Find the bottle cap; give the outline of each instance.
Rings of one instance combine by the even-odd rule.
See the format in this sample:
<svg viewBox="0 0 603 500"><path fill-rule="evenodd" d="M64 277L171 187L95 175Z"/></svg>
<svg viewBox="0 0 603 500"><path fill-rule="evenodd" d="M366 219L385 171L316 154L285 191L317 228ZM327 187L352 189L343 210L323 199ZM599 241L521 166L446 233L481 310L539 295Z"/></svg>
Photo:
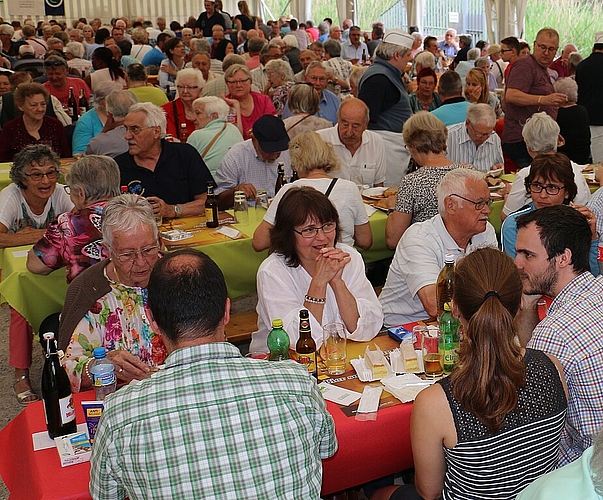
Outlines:
<svg viewBox="0 0 603 500"><path fill-rule="evenodd" d="M302 309L299 311L299 315L300 319L308 319L309 317L309 313L307 309Z"/></svg>
<svg viewBox="0 0 603 500"><path fill-rule="evenodd" d="M55 336L54 332L47 332L43 334L43 339L46 340L52 340L56 337Z"/></svg>
<svg viewBox="0 0 603 500"><path fill-rule="evenodd" d="M272 328L282 328L283 324L283 323L282 319L278 318L272 320Z"/></svg>
<svg viewBox="0 0 603 500"><path fill-rule="evenodd" d="M455 258L453 254L450 253L446 253L445 256L445 264L452 264L455 262Z"/></svg>
<svg viewBox="0 0 603 500"><path fill-rule="evenodd" d="M93 354L95 359L101 359L106 357L106 348L101 346L94 349Z"/></svg>
<svg viewBox="0 0 603 500"><path fill-rule="evenodd" d="M444 309L444 311L451 311L451 307L450 302L445 302L443 307Z"/></svg>

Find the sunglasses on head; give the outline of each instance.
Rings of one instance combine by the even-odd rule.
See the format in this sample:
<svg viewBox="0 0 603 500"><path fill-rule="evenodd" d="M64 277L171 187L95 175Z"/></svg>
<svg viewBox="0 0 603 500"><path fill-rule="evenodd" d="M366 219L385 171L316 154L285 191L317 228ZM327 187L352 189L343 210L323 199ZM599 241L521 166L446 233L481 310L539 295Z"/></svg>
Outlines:
<svg viewBox="0 0 603 500"><path fill-rule="evenodd" d="M44 67L54 67L65 66L65 64L63 62L59 61L45 61L44 63Z"/></svg>

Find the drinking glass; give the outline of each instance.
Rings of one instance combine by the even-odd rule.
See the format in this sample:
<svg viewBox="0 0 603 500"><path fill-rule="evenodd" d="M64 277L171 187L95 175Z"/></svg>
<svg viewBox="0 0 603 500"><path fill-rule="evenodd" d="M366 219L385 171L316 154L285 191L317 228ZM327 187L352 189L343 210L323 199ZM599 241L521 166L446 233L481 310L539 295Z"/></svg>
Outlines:
<svg viewBox="0 0 603 500"><path fill-rule="evenodd" d="M346 333L344 325L340 323L331 323L323 326L323 339L324 359L327 370L330 375L339 375L345 373L347 352L346 337Z"/></svg>
<svg viewBox="0 0 603 500"><path fill-rule="evenodd" d="M443 373L443 357L439 350L439 344L440 332L438 328L430 327L432 328L427 328L426 332L423 332L422 339L422 349L425 374L428 378L435 378L441 376Z"/></svg>

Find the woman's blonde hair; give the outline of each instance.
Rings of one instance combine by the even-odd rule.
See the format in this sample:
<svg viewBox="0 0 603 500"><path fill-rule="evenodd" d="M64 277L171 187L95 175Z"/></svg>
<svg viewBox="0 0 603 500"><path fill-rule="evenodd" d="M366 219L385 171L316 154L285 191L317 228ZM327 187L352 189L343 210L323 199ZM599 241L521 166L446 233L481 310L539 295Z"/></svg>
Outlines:
<svg viewBox="0 0 603 500"><path fill-rule="evenodd" d="M481 70L477 68L473 68L469 70L466 76L466 83L470 82L477 85L481 86L482 90L479 98L476 103L488 103L489 95L489 89L487 79L485 73ZM470 101L470 94L465 87L465 97Z"/></svg>
<svg viewBox="0 0 603 500"><path fill-rule="evenodd" d="M300 177L305 177L314 170L322 169L326 172L340 169L340 163L331 144L326 142L314 131L306 131L299 134L290 141L289 148L292 169L296 171Z"/></svg>

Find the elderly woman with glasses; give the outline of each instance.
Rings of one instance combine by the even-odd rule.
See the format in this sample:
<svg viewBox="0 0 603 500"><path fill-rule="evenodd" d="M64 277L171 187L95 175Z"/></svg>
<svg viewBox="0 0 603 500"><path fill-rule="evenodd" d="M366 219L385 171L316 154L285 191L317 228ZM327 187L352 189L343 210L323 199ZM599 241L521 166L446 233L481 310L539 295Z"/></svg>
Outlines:
<svg viewBox="0 0 603 500"><path fill-rule="evenodd" d="M283 196L277 210L274 225L270 231L270 255L260 266L257 276L258 302L258 331L253 333L250 351L265 351L272 319L281 317L294 349L298 336L299 310L303 308L309 310L312 335L319 347L322 343L322 325L332 322L343 323L348 339L356 341L368 341L378 333L383 323L382 310L373 288L366 277L362 257L354 248L338 241L341 232L338 211L326 195L310 186L292 188Z"/></svg>
<svg viewBox="0 0 603 500"><path fill-rule="evenodd" d="M166 114L167 124L166 134L170 135L181 142L186 142L188 137L196 130L195 123L196 115L193 106L193 102L200 97L205 81L201 71L193 68L188 68L179 71L175 81L177 93L177 98L172 101L165 104L162 107Z"/></svg>
<svg viewBox="0 0 603 500"><path fill-rule="evenodd" d="M8 122L3 126L0 135L0 162L12 161L14 156L28 145L37 144L49 145L61 157L71 157L71 150L62 123L55 118L46 115L46 110L49 93L40 83L25 83L18 86L14 93L14 100L19 110L24 114Z"/></svg>
<svg viewBox="0 0 603 500"><path fill-rule="evenodd" d="M166 350L161 338L152 328L146 313L147 287L152 268L160 257L158 232L151 206L144 198L134 195L122 195L109 200L104 207L102 222L103 245L109 257L80 274L71 284L67 293L59 328L59 349L66 349L63 364L69 376L73 393L91 388L89 366L95 347L104 346L108 352L107 356L114 364L119 385L148 377L165 360Z"/></svg>
<svg viewBox="0 0 603 500"><path fill-rule="evenodd" d="M519 210L509 215L504 221L501 228L502 250L514 259L517 253L515 247L518 232L516 220L519 216L547 206L570 204L586 216L592 231L592 236L590 258L591 271L596 277L599 273L599 265L597 260L598 250L598 236L596 228L596 217L592 211L585 206L573 204L578 190L575 180L571 163L567 156L561 153L541 154L534 158L530 167L530 171L524 182L525 190L531 201Z"/></svg>
<svg viewBox="0 0 603 500"><path fill-rule="evenodd" d="M9 174L13 182L0 193L0 248L32 244L42 237L45 229L57 215L72 209L73 204L61 185L57 183L59 175L59 158L49 147L42 145L31 145L26 147L16 155ZM21 315L11 308L9 334L10 364L15 370L14 392L19 403L26 404L37 400L38 396L32 392L29 380L29 369L32 359L32 328Z"/></svg>
<svg viewBox="0 0 603 500"><path fill-rule="evenodd" d="M229 92L225 97L226 102L235 109L237 117L237 122L236 124L244 138L246 140L251 138L251 130L255 121L265 114L276 115L276 110L270 97L259 93L251 91L251 73L245 65L235 64L226 69L224 77Z"/></svg>
<svg viewBox="0 0 603 500"><path fill-rule="evenodd" d="M59 215L47 228L43 236L28 253L27 268L32 273L46 275L59 268L66 267L66 279L69 284L78 274L103 259L102 236L100 230L103 208L108 200L120 194L120 177L119 168L113 159L106 156L89 155L77 160L66 175L68 185L64 187L74 205L74 209Z"/></svg>

